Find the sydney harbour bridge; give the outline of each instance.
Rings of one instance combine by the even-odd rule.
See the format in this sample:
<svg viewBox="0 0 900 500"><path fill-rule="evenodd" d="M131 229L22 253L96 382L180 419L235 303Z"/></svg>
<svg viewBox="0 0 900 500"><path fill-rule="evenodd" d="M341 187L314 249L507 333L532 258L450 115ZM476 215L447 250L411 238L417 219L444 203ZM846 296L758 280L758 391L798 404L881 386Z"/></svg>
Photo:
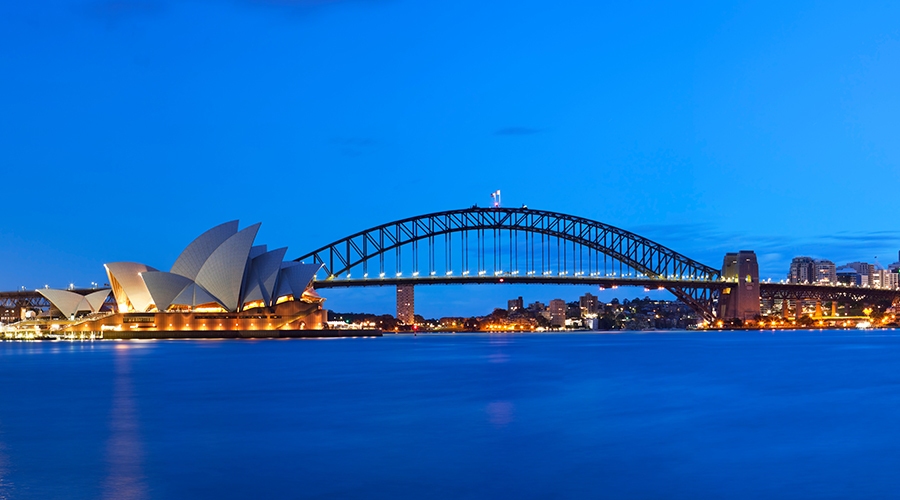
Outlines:
<svg viewBox="0 0 900 500"><path fill-rule="evenodd" d="M315 288L386 286L408 287L445 284L565 284L594 285L603 288L630 286L667 290L690 307L706 322L736 318L751 319L760 312L760 301L782 300L783 308L791 301L829 301L833 304L900 300L900 290L825 284L799 284L760 282L756 258L751 250L725 254L721 268L706 265L637 234L600 222L572 215L525 208L494 207L475 207L416 216L366 229L302 255L297 261L324 264L314 283ZM51 305L37 292L23 290L12 292L0 292L0 309L10 311L19 308L47 308ZM94 290L74 290L85 294Z"/></svg>
<svg viewBox="0 0 900 500"><path fill-rule="evenodd" d="M315 288L510 283L597 285L601 287L634 286L667 290L691 307L704 320L710 323L718 319L750 319L759 312L760 300L799 300L872 303L900 298L900 290L846 286L760 282L756 258L751 250L724 255L722 268L711 267L634 233L583 217L526 208L473 207L418 216L384 224L353 234L299 257L297 261L322 263L325 276L314 283Z"/></svg>

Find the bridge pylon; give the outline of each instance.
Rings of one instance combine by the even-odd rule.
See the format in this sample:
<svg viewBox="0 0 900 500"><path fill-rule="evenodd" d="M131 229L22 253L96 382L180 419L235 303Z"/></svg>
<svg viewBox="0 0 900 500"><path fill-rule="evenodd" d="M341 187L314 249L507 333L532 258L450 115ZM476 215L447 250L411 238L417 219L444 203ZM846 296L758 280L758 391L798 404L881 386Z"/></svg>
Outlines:
<svg viewBox="0 0 900 500"><path fill-rule="evenodd" d="M722 276L728 281L733 282L733 286L723 289L719 298L719 318L724 320L739 319L743 321L754 320L760 313L760 294L759 271L757 259L754 251L741 251L739 252L726 254L723 261Z"/></svg>

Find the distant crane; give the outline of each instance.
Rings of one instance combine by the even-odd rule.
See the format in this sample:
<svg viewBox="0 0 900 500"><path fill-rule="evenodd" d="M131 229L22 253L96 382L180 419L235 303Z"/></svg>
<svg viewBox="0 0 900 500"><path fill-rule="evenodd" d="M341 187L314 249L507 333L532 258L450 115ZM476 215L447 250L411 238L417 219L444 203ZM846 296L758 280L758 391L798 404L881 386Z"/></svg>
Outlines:
<svg viewBox="0 0 900 500"><path fill-rule="evenodd" d="M500 190L496 190L498 191L491 193L493 207L498 208L499 208L501 203L501 199Z"/></svg>

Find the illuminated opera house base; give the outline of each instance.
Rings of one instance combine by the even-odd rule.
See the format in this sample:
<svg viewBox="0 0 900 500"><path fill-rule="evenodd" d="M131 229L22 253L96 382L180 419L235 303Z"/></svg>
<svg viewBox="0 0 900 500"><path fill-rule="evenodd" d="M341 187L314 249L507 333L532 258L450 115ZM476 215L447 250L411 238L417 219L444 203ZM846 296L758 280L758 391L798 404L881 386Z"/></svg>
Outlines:
<svg viewBox="0 0 900 500"><path fill-rule="evenodd" d="M167 273L136 262L117 262L104 264L111 288L84 296L64 290L39 290L53 305L49 316L63 319L66 324L59 333L81 337L122 339L135 338L207 338L367 336L380 335L380 331L331 331L323 328L327 323L322 298L313 290L312 283L321 265L283 260L287 249L268 250L266 245L253 245L260 223L238 231L238 221L231 221L212 228L194 240L181 254ZM111 290L114 305L106 304Z"/></svg>
<svg viewBox="0 0 900 500"><path fill-rule="evenodd" d="M115 313L99 319L86 321L66 328L64 332L79 333L106 339L193 338L313 337L330 336L330 331L320 329L325 322L326 311L316 304L291 301L271 307L250 308L238 313L218 312ZM378 333L360 332L360 336L370 336Z"/></svg>

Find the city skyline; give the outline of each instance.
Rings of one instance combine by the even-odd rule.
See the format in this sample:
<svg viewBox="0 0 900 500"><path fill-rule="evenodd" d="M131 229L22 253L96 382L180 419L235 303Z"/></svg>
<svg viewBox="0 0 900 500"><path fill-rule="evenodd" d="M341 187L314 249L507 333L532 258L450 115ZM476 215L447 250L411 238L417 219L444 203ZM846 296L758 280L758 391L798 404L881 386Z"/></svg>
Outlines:
<svg viewBox="0 0 900 500"><path fill-rule="evenodd" d="M168 263L199 231L231 219L260 220L260 239L291 248L287 260L359 230L414 215L490 203L490 193L502 189L504 206L527 206L586 217L631 231L716 268L727 251L755 250L763 278L782 279L794 256L829 259L839 265L855 261L892 263L900 245L890 188L899 181L897 131L900 40L892 24L900 7L885 2L848 10L841 4L671 5L614 6L577 3L553 10L508 3L461 3L429 8L402 2L115 2L71 1L48 7L14 3L1 7L4 112L0 118L0 145L7 199L22 209L0 226L0 289L83 286L103 280L102 263L128 258L153 265ZM548 296L543 288L495 287L417 287L417 311L440 305L459 315L513 296ZM328 308L392 311L396 290L388 288L326 293ZM556 293L568 301L596 288L570 287ZM641 289L618 289L618 297L645 296ZM214 20L199 36L193 28L200 19ZM865 188L870 182L887 189L877 196Z"/></svg>

